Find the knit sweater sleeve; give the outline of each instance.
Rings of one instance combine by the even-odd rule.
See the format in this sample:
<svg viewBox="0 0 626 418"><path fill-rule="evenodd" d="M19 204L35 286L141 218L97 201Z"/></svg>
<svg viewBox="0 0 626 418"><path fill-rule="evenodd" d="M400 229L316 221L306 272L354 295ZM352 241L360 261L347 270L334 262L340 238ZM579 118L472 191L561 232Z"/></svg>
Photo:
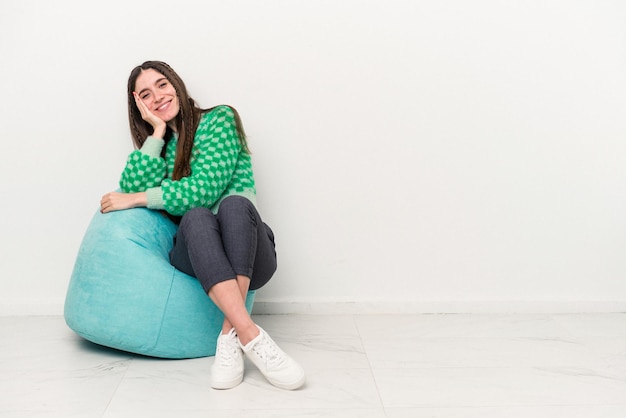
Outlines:
<svg viewBox="0 0 626 418"><path fill-rule="evenodd" d="M234 174L239 156L242 151L233 111L228 106L220 106L203 116L196 131L190 164L191 174L179 180L164 179L160 186L147 190L148 207L152 209L164 209L172 215L182 215L190 209L197 207L210 207L218 201L228 186Z"/></svg>
<svg viewBox="0 0 626 418"><path fill-rule="evenodd" d="M150 188L160 185L166 174L166 164L164 159L160 155L165 140L150 136L146 140L141 149L133 151L129 156L119 182L121 191L128 193L143 192Z"/></svg>

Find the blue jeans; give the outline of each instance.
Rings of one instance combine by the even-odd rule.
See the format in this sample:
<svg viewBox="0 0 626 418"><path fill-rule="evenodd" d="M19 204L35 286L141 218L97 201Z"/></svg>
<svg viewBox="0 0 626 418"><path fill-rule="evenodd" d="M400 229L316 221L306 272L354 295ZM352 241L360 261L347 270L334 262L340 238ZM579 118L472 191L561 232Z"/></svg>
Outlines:
<svg viewBox="0 0 626 418"><path fill-rule="evenodd" d="M188 211L181 219L178 230L174 238L174 245L169 255L171 264L182 272L197 278L206 292L214 285L225 280L233 279L239 274L250 278L250 290L257 290L268 282L276 270L277 266L274 235L269 226L262 222L260 215L252 203L246 198L237 195L228 197L220 203L218 214L214 215L208 208L195 208Z"/></svg>

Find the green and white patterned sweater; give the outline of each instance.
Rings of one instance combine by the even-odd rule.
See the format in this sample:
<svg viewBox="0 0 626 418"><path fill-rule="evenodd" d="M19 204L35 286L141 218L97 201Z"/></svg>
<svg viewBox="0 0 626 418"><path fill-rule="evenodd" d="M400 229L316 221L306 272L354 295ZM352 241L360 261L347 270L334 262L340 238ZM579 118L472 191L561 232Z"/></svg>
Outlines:
<svg viewBox="0 0 626 418"><path fill-rule="evenodd" d="M220 202L226 197L232 195L241 195L255 203L255 184L250 155L243 150L238 135L233 111L228 106L219 106L202 115L195 136L190 165L192 174L179 180L171 180L175 159L177 135L167 142L164 159L160 156L165 140L149 136L141 148L132 152L129 156L120 180L121 190L126 193L147 192L147 207L151 209L163 209L173 215L181 216L190 209L197 207L206 207L216 213Z"/></svg>

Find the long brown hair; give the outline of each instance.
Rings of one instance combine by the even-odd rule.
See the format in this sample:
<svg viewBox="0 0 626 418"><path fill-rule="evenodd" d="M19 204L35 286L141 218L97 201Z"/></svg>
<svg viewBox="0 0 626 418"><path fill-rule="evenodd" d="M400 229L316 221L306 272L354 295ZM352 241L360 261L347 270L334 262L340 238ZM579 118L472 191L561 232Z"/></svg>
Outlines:
<svg viewBox="0 0 626 418"><path fill-rule="evenodd" d="M185 84L175 71L166 63L158 61L147 61L133 69L128 80L127 92L128 96L128 106L130 129L134 144L136 148L141 148L147 137L152 134L153 128L148 122L144 121L139 110L136 105L133 94L138 76L145 70L152 69L163 75L173 86L178 96L180 109L175 119L175 124L178 137L174 167L171 179L178 180L191 174L190 166L191 152L193 147L195 132L197 128L202 114L210 111L215 108L203 109L197 106L195 102L188 94ZM245 134L239 113L233 107L229 106L234 113L237 131L243 151L249 153ZM164 139L169 140L174 133L169 126L166 131Z"/></svg>

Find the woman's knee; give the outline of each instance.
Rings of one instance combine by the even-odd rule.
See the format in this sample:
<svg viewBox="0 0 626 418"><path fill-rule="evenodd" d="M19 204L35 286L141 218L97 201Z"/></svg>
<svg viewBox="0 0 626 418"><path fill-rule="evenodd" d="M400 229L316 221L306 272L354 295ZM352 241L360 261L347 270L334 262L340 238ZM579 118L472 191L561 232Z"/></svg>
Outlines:
<svg viewBox="0 0 626 418"><path fill-rule="evenodd" d="M209 209L202 207L197 207L191 209L184 214L180 222L179 227L179 231L186 231L196 229L198 225L216 225L217 223L214 215Z"/></svg>
<svg viewBox="0 0 626 418"><path fill-rule="evenodd" d="M225 212L236 210L249 210L254 208L252 202L248 199L242 196L236 195L232 195L227 197L220 203L219 208L218 215L222 210Z"/></svg>
<svg viewBox="0 0 626 418"><path fill-rule="evenodd" d="M220 220L230 219L229 220L235 219L242 220L246 217L256 222L256 209L250 200L244 197L236 195L226 197L220 204L217 216Z"/></svg>

